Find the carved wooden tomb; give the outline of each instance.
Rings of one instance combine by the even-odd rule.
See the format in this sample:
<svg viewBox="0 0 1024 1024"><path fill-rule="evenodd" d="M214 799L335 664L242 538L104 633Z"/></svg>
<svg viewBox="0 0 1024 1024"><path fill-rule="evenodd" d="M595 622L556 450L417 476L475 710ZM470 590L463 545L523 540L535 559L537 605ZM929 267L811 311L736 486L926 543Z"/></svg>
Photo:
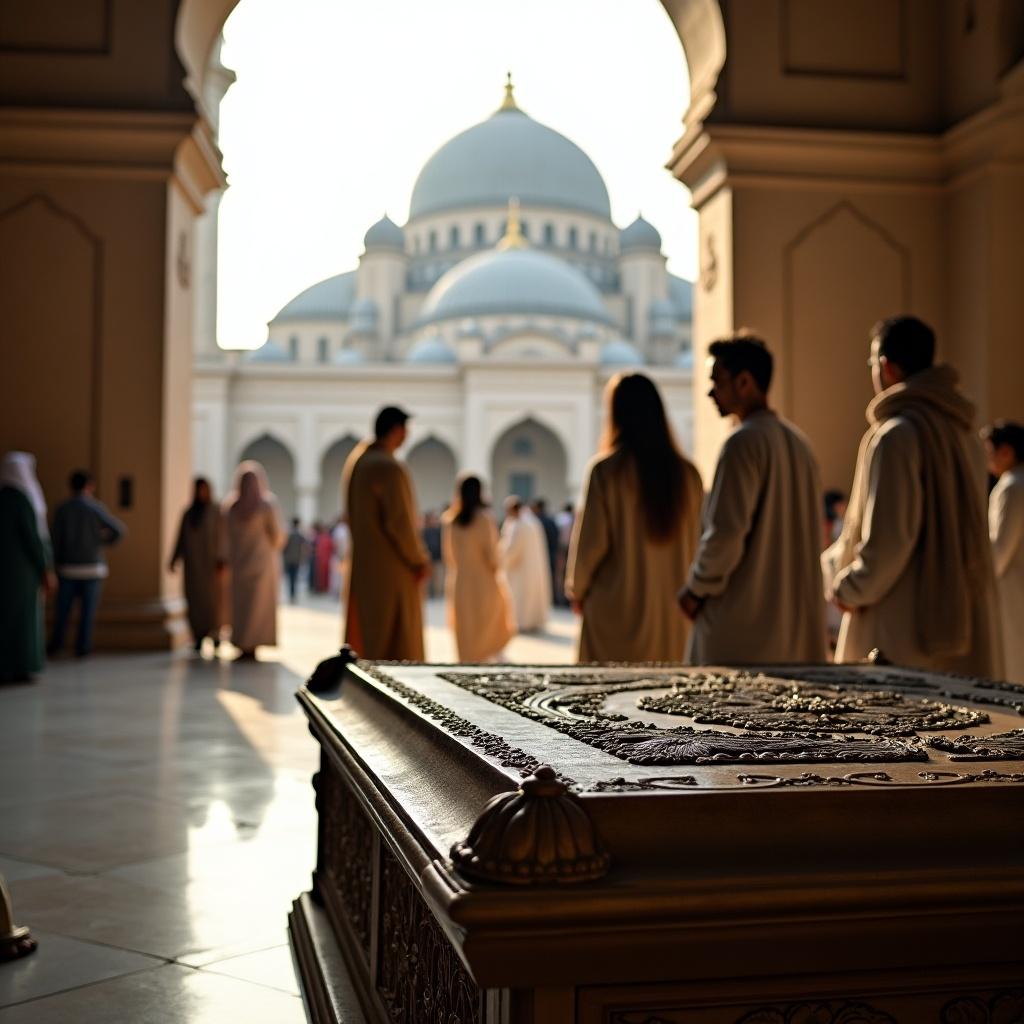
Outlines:
<svg viewBox="0 0 1024 1024"><path fill-rule="evenodd" d="M305 690L299 696L322 752L318 776L319 850L313 892L298 898L289 924L312 1020L461 1024L1009 1024L1024 1021L1024 687L878 666L804 666L755 668L438 666L358 662L347 667L340 690L320 698Z"/></svg>

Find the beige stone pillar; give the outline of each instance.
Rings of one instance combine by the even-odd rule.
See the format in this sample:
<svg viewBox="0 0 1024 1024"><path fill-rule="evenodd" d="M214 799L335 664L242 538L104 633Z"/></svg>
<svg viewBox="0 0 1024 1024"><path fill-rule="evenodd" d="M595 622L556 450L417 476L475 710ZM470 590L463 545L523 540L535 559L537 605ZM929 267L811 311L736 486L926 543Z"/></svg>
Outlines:
<svg viewBox="0 0 1024 1024"><path fill-rule="evenodd" d="M5 270L0 277L0 307L5 310L4 400L0 405L0 447L34 451L50 509L66 496L65 477L77 466L94 470L99 496L128 525L128 539L110 551L110 570L97 623L97 647L157 648L171 645L182 634L180 579L164 571L179 516L189 496L194 224L208 192L223 185L219 157L208 130L181 85L182 72L171 41L175 3L138 7L116 3L110 19L93 18L93 7L75 8L77 17L36 23L31 40L0 39L0 78L8 105L0 113L0 245ZM18 33L15 25L6 21L2 31Z"/></svg>
<svg viewBox="0 0 1024 1024"><path fill-rule="evenodd" d="M684 131L669 165L690 190L700 217L700 275L695 298L695 422L698 462L709 474L725 429L707 398L706 351L712 338L744 325L764 335L777 356L773 403L807 433L820 461L824 486L848 489L871 389L867 363L869 328L881 317L910 312L934 325L941 357L956 364L983 420L998 415L1024 415L1019 383L1024 377L1024 348L1016 340L1024 312L1015 247L1024 227L1024 91L1024 21L998 0L964 4L860 0L665 0L689 58L693 91Z"/></svg>

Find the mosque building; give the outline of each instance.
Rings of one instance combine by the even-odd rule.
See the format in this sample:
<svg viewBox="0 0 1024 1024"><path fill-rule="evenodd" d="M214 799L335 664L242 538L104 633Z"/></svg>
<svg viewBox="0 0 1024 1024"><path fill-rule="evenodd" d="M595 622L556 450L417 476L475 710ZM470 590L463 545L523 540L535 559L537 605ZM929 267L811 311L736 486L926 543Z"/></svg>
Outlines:
<svg viewBox="0 0 1024 1024"><path fill-rule="evenodd" d="M220 352L209 335L196 353L194 372L194 467L223 493L239 460L252 457L263 463L284 513L308 521L336 517L340 506L339 481L345 459L383 404L399 404L414 414L403 455L410 469L421 509L438 509L449 502L458 471L481 473L497 501L512 493L557 504L575 500L600 436L604 385L615 372L640 367L658 383L681 446L692 450L691 283L668 273L658 230L640 216L621 231L612 221L607 188L592 160L568 138L533 119L517 105L510 78L499 110L442 145L422 168L413 187L408 222L402 227L385 216L367 230L358 268L313 284L288 302L270 322L266 344L251 353Z"/></svg>

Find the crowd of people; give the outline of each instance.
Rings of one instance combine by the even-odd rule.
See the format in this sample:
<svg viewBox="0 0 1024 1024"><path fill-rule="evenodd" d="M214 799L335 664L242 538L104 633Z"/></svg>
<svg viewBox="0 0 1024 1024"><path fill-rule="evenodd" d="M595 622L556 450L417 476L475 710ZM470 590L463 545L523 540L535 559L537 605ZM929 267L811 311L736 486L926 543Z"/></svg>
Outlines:
<svg viewBox="0 0 1024 1024"><path fill-rule="evenodd" d="M411 478L396 454L406 440L409 413L393 405L380 410L370 436L349 457L342 477L343 517L305 532L296 518L286 530L261 466L243 462L229 498L218 504L207 481L197 479L168 566L182 569L190 630L198 652L208 639L216 647L226 626L242 659L275 642L282 569L293 602L304 578L310 591L343 597L345 639L363 658L423 661L423 597L443 597L460 662L500 661L513 635L543 629L553 603L569 603L581 619L578 655L581 661L734 664L814 662L863 660L876 652L895 664L1024 682L1024 425L1000 421L975 434L973 409L950 366L935 363L935 335L922 321L903 315L881 322L871 331L869 364L874 388L849 496L834 490L823 495L809 440L770 408L773 358L765 342L743 332L710 345L710 399L736 425L722 446L710 491L676 444L657 386L643 373L620 373L607 385L604 432L589 467L580 505L549 516L545 502L508 497L500 526L479 475L460 476L449 508L418 517ZM28 679L43 668L43 597L55 595L49 654L61 652L73 607L79 605L75 654L87 655L106 569L104 548L124 538L125 527L95 496L95 481L85 470L70 475L70 494L50 520L31 454L10 451L0 466L0 681Z"/></svg>

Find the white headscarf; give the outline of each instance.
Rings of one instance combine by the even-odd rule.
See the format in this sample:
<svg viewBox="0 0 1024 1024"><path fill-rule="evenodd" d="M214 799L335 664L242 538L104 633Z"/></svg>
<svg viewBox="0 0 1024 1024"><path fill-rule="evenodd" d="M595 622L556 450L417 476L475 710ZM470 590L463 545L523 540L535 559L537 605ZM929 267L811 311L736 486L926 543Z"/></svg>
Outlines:
<svg viewBox="0 0 1024 1024"><path fill-rule="evenodd" d="M49 539L49 532L47 522L47 509L44 495L35 473L36 460L33 455L25 452L13 451L5 454L0 464L0 487L9 486L22 492L30 502L36 517L37 529L41 539L45 541Z"/></svg>

